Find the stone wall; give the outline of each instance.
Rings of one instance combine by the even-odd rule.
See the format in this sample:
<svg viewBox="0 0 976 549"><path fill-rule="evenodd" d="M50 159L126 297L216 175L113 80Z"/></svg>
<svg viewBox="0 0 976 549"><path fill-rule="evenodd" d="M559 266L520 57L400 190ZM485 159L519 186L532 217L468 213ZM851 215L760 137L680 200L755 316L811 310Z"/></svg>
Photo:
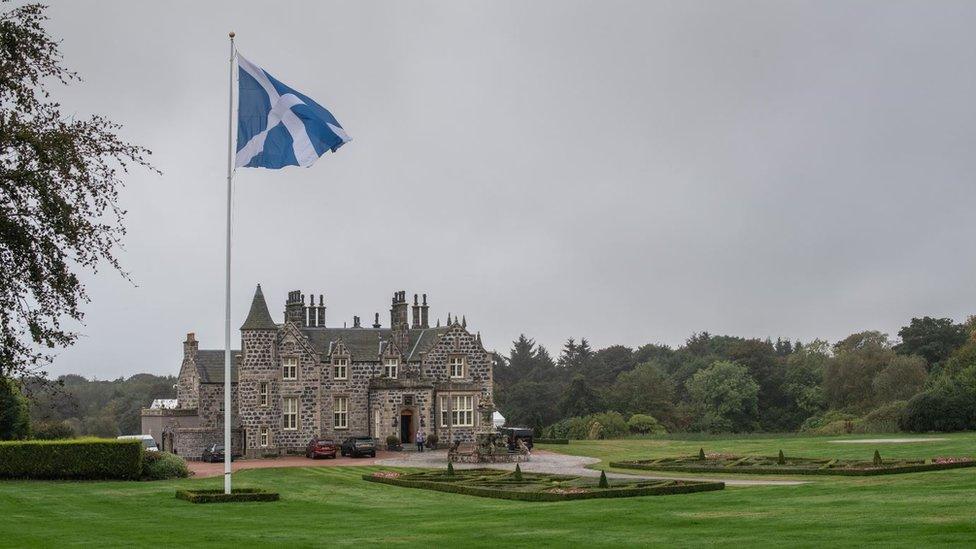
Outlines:
<svg viewBox="0 0 976 549"><path fill-rule="evenodd" d="M370 380L379 373L379 364L367 362L350 362L346 381L334 379L334 370L330 357L322 357L322 386L320 403L321 425L321 436L338 440L351 436L369 436L371 432L369 408L369 388ZM334 416L334 403L336 397L348 397L348 427L344 429L335 429Z"/></svg>
<svg viewBox="0 0 976 549"><path fill-rule="evenodd" d="M187 460L200 460L205 448L212 444L218 444L223 445L224 439L224 433L222 429L200 427L196 428L182 428L176 429L175 444L176 453ZM233 455L241 454L241 442L242 430L234 429L231 436Z"/></svg>

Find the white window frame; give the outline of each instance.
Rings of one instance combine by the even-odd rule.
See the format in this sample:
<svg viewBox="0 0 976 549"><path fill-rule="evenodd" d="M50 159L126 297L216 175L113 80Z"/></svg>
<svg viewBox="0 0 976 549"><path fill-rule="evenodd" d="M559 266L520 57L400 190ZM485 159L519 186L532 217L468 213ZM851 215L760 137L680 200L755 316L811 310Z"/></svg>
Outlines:
<svg viewBox="0 0 976 549"><path fill-rule="evenodd" d="M346 357L338 357L333 360L333 379L338 380L347 380L348 378L349 359ZM341 368L341 377L339 374Z"/></svg>
<svg viewBox="0 0 976 549"><path fill-rule="evenodd" d="M262 407L267 407L269 404L269 382L259 382L259 405Z"/></svg>
<svg viewBox="0 0 976 549"><path fill-rule="evenodd" d="M261 426L259 433L259 446L263 448L268 447L270 443L270 437L269 430L267 426Z"/></svg>
<svg viewBox="0 0 976 549"><path fill-rule="evenodd" d="M384 373L386 377L395 379L398 377L399 363L399 358L386 358L384 361Z"/></svg>
<svg viewBox="0 0 976 549"><path fill-rule="evenodd" d="M475 420L474 407L475 409L474 395L440 395L440 415L441 427L473 427Z"/></svg>
<svg viewBox="0 0 976 549"><path fill-rule="evenodd" d="M283 409L283 430L293 431L298 430L299 422L299 414L298 397L285 397L283 400L282 411Z"/></svg>
<svg viewBox="0 0 976 549"><path fill-rule="evenodd" d="M282 376L283 380L298 380L298 367L299 361L297 357L285 357L282 361Z"/></svg>
<svg viewBox="0 0 976 549"><path fill-rule="evenodd" d="M348 429L348 405L349 399L345 396L335 396L333 402L333 421L334 429L341 430Z"/></svg>
<svg viewBox="0 0 976 549"><path fill-rule="evenodd" d="M457 355L453 356L450 356L448 361L449 369L449 376L453 379L464 378L466 373L466 358L462 355ZM458 368L458 373L454 370Z"/></svg>

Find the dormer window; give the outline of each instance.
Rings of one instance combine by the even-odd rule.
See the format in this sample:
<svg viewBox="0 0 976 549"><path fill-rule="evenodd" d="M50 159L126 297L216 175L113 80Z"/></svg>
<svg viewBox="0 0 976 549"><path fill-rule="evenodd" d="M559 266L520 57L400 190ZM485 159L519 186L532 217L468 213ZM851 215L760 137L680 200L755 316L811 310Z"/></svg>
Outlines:
<svg viewBox="0 0 976 549"><path fill-rule="evenodd" d="M283 359L282 376L284 380L297 380L298 362L298 357L287 357Z"/></svg>
<svg viewBox="0 0 976 549"><path fill-rule="evenodd" d="M333 371L335 380L344 380L348 379L348 358L343 357L339 358L333 358Z"/></svg>
<svg viewBox="0 0 976 549"><path fill-rule="evenodd" d="M465 377L466 371L465 356L453 356L449 358L449 372L451 378L461 378Z"/></svg>
<svg viewBox="0 0 976 549"><path fill-rule="evenodd" d="M384 364L384 373L386 377L391 378L397 378L398 376L399 358L386 358Z"/></svg>

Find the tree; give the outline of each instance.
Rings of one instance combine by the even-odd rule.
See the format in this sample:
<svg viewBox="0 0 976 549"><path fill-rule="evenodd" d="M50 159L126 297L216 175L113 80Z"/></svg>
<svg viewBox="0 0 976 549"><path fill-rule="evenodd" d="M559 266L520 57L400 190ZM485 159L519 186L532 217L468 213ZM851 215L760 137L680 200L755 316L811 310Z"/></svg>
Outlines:
<svg viewBox="0 0 976 549"><path fill-rule="evenodd" d="M758 400L759 386L750 376L748 371L745 367L729 361L719 361L706 369L698 372L688 381L688 391L699 414L696 426L700 430L714 432L743 432L755 429L758 417Z"/></svg>
<svg viewBox="0 0 976 549"><path fill-rule="evenodd" d="M558 409L562 417L566 418L590 415L602 409L603 405L601 400L597 394L590 388L587 381L583 376L577 375L573 379L559 403Z"/></svg>
<svg viewBox="0 0 976 549"><path fill-rule="evenodd" d="M823 386L824 367L830 356L827 342L820 340L815 340L805 346L796 346L794 351L786 360L783 390L792 401L792 406L804 420L825 410L826 404Z"/></svg>
<svg viewBox="0 0 976 549"><path fill-rule="evenodd" d="M619 375L610 393L611 404L615 410L625 414L648 414L669 423L673 413L673 402L674 390L672 382L665 376L658 364L649 362L639 365L634 369Z"/></svg>
<svg viewBox="0 0 976 549"><path fill-rule="evenodd" d="M930 366L939 364L948 359L950 355L967 341L968 333L965 325L955 323L951 318L933 318L926 316L920 319L914 317L908 326L901 328L898 334L902 342L894 347L896 353L904 355L917 355L922 357Z"/></svg>
<svg viewBox="0 0 976 549"><path fill-rule="evenodd" d="M871 406L874 402L873 380L891 361L895 356L886 337L878 332L862 332L850 336L834 346L836 355L827 362L824 373L824 389L828 404L835 409L850 407L863 410Z"/></svg>
<svg viewBox="0 0 976 549"><path fill-rule="evenodd" d="M0 378L0 440L15 440L28 438L30 434L30 424L27 400L20 390L19 383L12 379Z"/></svg>
<svg viewBox="0 0 976 549"><path fill-rule="evenodd" d="M921 391L924 387L927 375L925 360L919 356L894 356L884 369L877 374L872 382L876 404L880 404L901 400L907 400Z"/></svg>
<svg viewBox="0 0 976 549"><path fill-rule="evenodd" d="M62 319L83 320L81 305L89 300L78 273L106 265L126 276L115 254L125 230L122 224L124 213L117 201L123 175L130 165L147 166L147 149L129 144L117 136L120 126L99 115L85 119L62 114L59 104L49 100L48 82L66 84L79 78L61 66L58 42L44 30L45 6L28 4L0 14L0 266L0 378L26 375L50 361L52 349L72 345L77 335L62 327Z"/></svg>

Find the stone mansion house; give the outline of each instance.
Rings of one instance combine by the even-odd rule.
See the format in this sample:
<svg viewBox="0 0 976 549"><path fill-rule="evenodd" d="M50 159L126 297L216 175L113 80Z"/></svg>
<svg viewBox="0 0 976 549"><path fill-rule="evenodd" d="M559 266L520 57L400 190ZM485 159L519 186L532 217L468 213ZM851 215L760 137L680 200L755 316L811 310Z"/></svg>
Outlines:
<svg viewBox="0 0 976 549"><path fill-rule="evenodd" d="M480 418L478 403L491 401L493 354L484 349L480 336L467 331L466 321L448 318L447 326L429 326L426 293L420 303L416 294L411 307L403 291L394 293L390 313L390 328L382 328L377 312L372 327L361 327L359 317L354 317L352 327L327 327L323 296L307 298L297 290L288 293L282 324L273 321L259 284L241 331L241 349L232 352L232 427L235 450L252 457L302 450L312 437L341 438L363 434L383 440L391 434L411 443L419 428L443 441L472 441ZM200 350L194 334L188 334L184 345L175 406L142 410L143 433L152 435L162 449L173 451L187 458L198 459L206 445L223 442L224 350Z"/></svg>

